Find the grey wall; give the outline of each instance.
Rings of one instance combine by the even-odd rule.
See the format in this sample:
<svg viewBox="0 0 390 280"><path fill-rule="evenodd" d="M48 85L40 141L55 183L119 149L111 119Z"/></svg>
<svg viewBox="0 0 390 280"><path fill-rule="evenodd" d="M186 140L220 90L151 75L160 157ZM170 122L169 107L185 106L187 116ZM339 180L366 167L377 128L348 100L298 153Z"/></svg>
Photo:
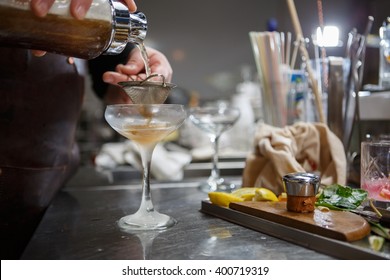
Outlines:
<svg viewBox="0 0 390 280"><path fill-rule="evenodd" d="M279 26L278 31L293 31L291 21L285 0L239 0L137 0L138 9L145 13L148 18L149 29L145 43L158 49L166 54L172 65L174 72L174 83L189 91L197 91L203 99L227 98L234 93L234 86L240 79L240 68L244 65L250 65L255 72L254 60L248 35L249 31L267 31L267 20L272 17L277 19ZM338 25L341 29L341 39L345 41L347 34L353 27L357 27L359 32L363 32L368 15L372 15L376 18L372 33L378 33L378 29L386 16L390 16L390 1L386 0L323 0L324 23ZM317 0L295 0L304 35L308 38L318 24L317 7ZM374 69L374 77L376 68L375 62L376 54L374 49L372 58L366 67ZM329 51L328 55L344 55L344 47Z"/></svg>

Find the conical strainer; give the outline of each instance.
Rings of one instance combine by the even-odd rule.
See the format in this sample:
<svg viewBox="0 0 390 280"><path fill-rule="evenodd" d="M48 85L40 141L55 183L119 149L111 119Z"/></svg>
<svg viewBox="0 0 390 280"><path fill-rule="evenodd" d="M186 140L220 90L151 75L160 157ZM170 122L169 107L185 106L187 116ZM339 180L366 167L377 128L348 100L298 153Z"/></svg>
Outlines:
<svg viewBox="0 0 390 280"><path fill-rule="evenodd" d="M165 77L160 74L154 74L149 76L145 80L139 81L133 81L119 82L118 84L123 88L134 104L160 104L164 103L168 96L170 92L176 85L169 83L165 82ZM150 81L150 79L156 77L161 77L163 81Z"/></svg>

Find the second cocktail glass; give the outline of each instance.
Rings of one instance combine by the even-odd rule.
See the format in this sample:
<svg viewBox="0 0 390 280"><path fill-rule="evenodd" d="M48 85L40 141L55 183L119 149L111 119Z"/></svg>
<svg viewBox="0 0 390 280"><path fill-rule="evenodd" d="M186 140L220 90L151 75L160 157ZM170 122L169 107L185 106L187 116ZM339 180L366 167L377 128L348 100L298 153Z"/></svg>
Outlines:
<svg viewBox="0 0 390 280"><path fill-rule="evenodd" d="M108 105L105 111L105 118L112 128L125 137L135 142L138 147L142 162L143 169L142 198L140 206L137 212L121 218L118 223L119 227L124 231L130 232L140 230L162 230L170 227L176 224L176 220L168 215L162 214L155 210L152 201L150 187L150 168L153 151L156 145L168 135L179 127L183 123L186 118L186 111L182 105L174 104L157 104L151 105L135 104L127 105Z"/></svg>
<svg viewBox="0 0 390 280"><path fill-rule="evenodd" d="M214 147L214 153L212 163L213 164L210 177L208 178L207 182L201 183L200 188L202 191L207 192L215 191L230 192L234 190L236 186L232 183L228 182L220 176L220 171L218 167L219 156L218 149L219 139L223 132L224 132L234 125L240 116L240 112L238 108L220 107L199 107L190 109L189 114L189 119L199 128L208 135L210 140Z"/></svg>

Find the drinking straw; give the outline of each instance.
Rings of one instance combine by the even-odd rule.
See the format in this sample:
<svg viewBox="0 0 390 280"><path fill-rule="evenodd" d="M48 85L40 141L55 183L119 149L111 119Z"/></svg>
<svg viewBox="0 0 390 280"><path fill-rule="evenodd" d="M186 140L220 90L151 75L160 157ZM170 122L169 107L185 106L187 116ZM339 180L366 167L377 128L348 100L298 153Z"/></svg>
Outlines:
<svg viewBox="0 0 390 280"><path fill-rule="evenodd" d="M289 84L289 80L286 74L286 67L282 62L283 58L282 57L282 38L280 33L276 32L251 32L249 33L260 80L263 87L262 94L266 122L281 127L287 124L287 114L286 101L287 91Z"/></svg>
<svg viewBox="0 0 390 280"><path fill-rule="evenodd" d="M321 78L323 78L322 74L321 76L321 71L325 71L325 65L322 63L321 65L321 61L323 62L324 60L320 60L319 51L318 42L314 37L313 35L312 37L314 48L314 62L313 62L315 66L316 77L318 77L317 85L320 92L322 92L322 83ZM308 61L307 63L309 63ZM324 79L323 81L325 81Z"/></svg>
<svg viewBox="0 0 390 280"><path fill-rule="evenodd" d="M295 64L298 50L298 47L300 43L297 39L296 37L296 39L293 44L294 44L294 47L292 56L290 64L290 68L293 69L295 68Z"/></svg>
<svg viewBox="0 0 390 280"><path fill-rule="evenodd" d="M266 78L264 77L266 74L262 66L266 63L263 61L264 57L263 55L260 55L260 52L264 52L264 48L262 44L261 36L262 36L260 32L253 32L253 31L249 33L253 52L254 54L256 66L258 70L259 79L261 83L262 87L262 95L264 115L266 122L270 120L267 119L269 115L270 117L269 108L271 106L271 102L268 94L270 91L266 82Z"/></svg>
<svg viewBox="0 0 390 280"><path fill-rule="evenodd" d="M280 35L280 41L281 51L280 49L282 64L285 64L286 63L285 50L285 36L284 32L281 32Z"/></svg>
<svg viewBox="0 0 390 280"><path fill-rule="evenodd" d="M287 32L286 43L286 59L285 64L290 65L290 59L291 43L291 32Z"/></svg>
<svg viewBox="0 0 390 280"><path fill-rule="evenodd" d="M309 62L310 60L307 49L306 50L305 44L302 43L303 35L301 27L297 13L295 5L294 0L287 0L288 7L298 42L299 42L299 47L302 57L307 61L306 65L306 69L312 86L313 94L314 92L315 101L318 112L320 122L326 123L324 114L323 110L321 93L318 88L317 82L313 74L312 68Z"/></svg>
<svg viewBox="0 0 390 280"><path fill-rule="evenodd" d="M266 33L266 44L269 46L268 51L268 55L266 56L269 60L269 68L271 76L271 86L272 90L271 94L273 101L273 105L272 109L274 124L278 126L284 126L283 110L284 100L285 95L283 91L283 81L281 75L282 74L281 69L282 62L281 47L282 44L280 34L276 32Z"/></svg>

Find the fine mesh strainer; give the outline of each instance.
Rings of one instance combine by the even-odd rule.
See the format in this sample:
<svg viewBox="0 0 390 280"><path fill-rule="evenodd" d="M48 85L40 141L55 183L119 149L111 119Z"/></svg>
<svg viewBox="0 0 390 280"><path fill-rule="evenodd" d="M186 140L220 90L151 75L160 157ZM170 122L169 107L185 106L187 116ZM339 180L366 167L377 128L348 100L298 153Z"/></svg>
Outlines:
<svg viewBox="0 0 390 280"><path fill-rule="evenodd" d="M164 103L168 96L170 92L176 85L169 83L165 82L165 77L160 74L154 74L149 76L145 80L139 81L133 81L119 82L118 84L123 88L134 104L160 104ZM161 77L163 81L150 81L150 79L156 77Z"/></svg>

